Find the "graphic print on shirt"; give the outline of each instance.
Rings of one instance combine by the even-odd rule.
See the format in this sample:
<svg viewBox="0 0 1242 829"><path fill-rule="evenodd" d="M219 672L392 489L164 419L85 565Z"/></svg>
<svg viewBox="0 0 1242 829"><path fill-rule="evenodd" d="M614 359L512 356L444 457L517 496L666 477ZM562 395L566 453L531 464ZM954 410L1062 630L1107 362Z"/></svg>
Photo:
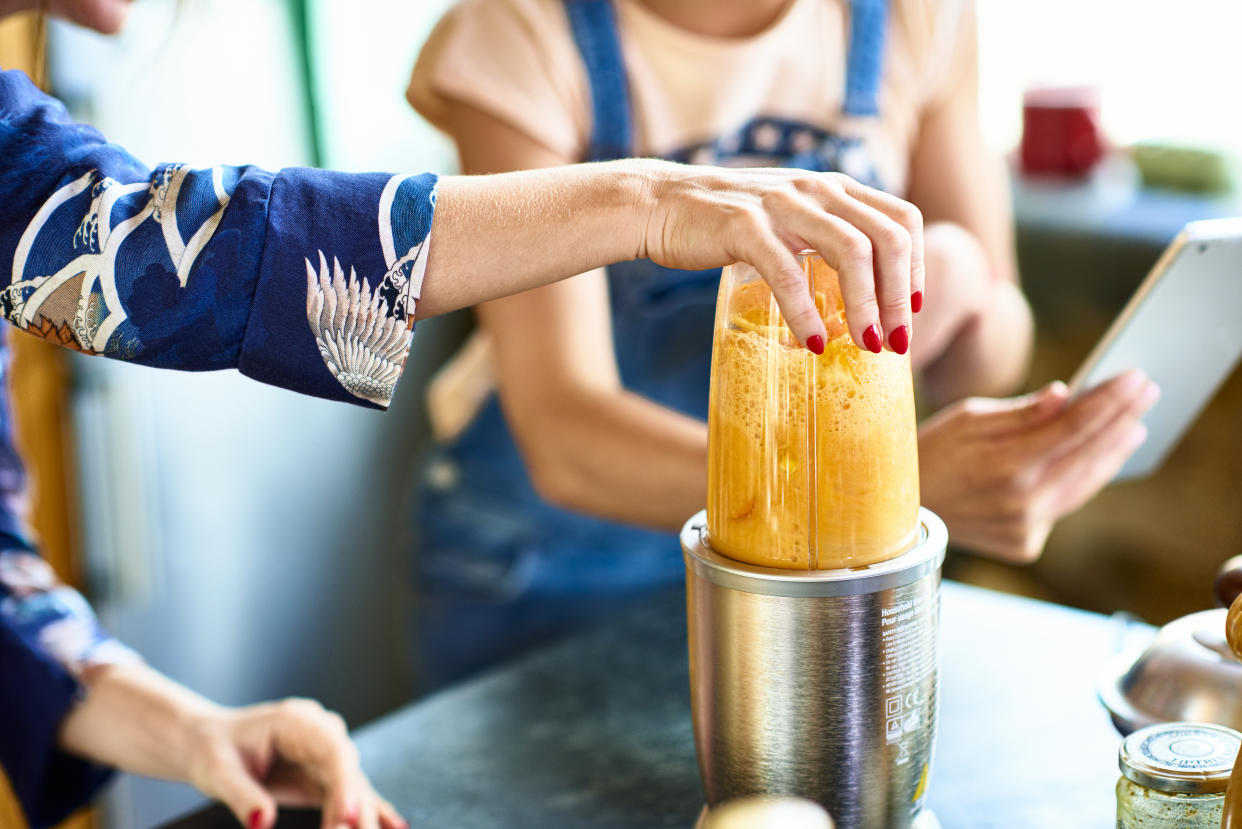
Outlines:
<svg viewBox="0 0 1242 829"><path fill-rule="evenodd" d="M318 251L318 270L308 257L305 261L307 280L307 319L326 367L345 390L354 396L384 406L389 406L396 382L400 377L412 338L413 319L425 269L429 233L417 242L402 237L413 225L402 213L409 201L397 198L403 184L415 184L412 177L392 176L380 196L378 223L380 240L387 270L373 292L367 279L359 279L352 266L347 279L339 262L334 258L330 272L324 252ZM434 208L435 190L428 197Z"/></svg>
<svg viewBox="0 0 1242 829"><path fill-rule="evenodd" d="M124 185L93 170L57 190L39 210L24 233L15 252L11 282L0 294L0 310L11 323L32 333L86 353L132 353L141 346L135 335L117 332L128 317L116 279L117 257L137 252L176 275L180 287L185 287L196 260L222 218L236 175L220 167L197 172L182 164L160 167L152 179Z"/></svg>
<svg viewBox="0 0 1242 829"><path fill-rule="evenodd" d="M834 133L803 121L765 116L759 116L719 138L698 143L666 155L667 159L687 164L738 167L788 167L820 172L840 172L867 185L882 189L871 155L861 137Z"/></svg>

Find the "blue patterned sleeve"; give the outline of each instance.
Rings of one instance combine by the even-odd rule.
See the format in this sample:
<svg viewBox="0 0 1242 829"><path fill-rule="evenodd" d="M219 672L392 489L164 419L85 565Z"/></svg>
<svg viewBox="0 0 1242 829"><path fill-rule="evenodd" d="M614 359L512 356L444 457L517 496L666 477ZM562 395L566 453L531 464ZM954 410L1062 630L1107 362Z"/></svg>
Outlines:
<svg viewBox="0 0 1242 829"><path fill-rule="evenodd" d="M139 661L139 657L104 632L90 607L79 593L57 582L48 565L33 552L22 550L0 550L0 708L4 713L4 728L0 729L0 762L31 827L53 826L87 803L106 781L112 771L63 752L58 745L58 732L64 717L81 696L80 673L87 666Z"/></svg>
<svg viewBox="0 0 1242 829"><path fill-rule="evenodd" d="M251 167L195 169L172 163L149 169L91 128L72 121L61 104L37 90L21 72L0 72L0 312L15 326L73 349L158 367L186 370L236 369L257 380L310 395L386 408L410 348L414 314L427 257L436 185L435 175L348 174L292 168L273 173Z"/></svg>
<svg viewBox="0 0 1242 829"><path fill-rule="evenodd" d="M137 661L139 657L113 639L101 627L82 595L58 582L50 567L36 553L20 516L25 490L24 468L15 449L7 396L7 375L0 381L0 707L4 724L0 731L0 763L32 827L52 826L86 803L108 777L110 771L64 753L56 744L61 721L82 693L78 678L85 667L98 664ZM0 374L7 374L7 355L0 335Z"/></svg>

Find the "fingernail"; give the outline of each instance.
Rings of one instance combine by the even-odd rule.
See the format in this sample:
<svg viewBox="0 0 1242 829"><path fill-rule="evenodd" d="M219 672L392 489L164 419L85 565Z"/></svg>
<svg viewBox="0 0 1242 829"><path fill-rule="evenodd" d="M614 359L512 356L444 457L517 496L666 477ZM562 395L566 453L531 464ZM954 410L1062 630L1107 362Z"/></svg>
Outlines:
<svg viewBox="0 0 1242 829"><path fill-rule="evenodd" d="M1148 381L1143 391L1141 399L1141 403L1144 407L1149 408L1155 404L1159 399L1161 395L1160 389L1155 383Z"/></svg>
<svg viewBox="0 0 1242 829"><path fill-rule="evenodd" d="M901 325L892 332L889 337L889 341L892 348L898 355L904 355L908 351L909 345L909 330L907 325Z"/></svg>
<svg viewBox="0 0 1242 829"><path fill-rule="evenodd" d="M352 803L346 808L345 818L348 825L355 828L358 824L359 816L359 807L357 803Z"/></svg>
<svg viewBox="0 0 1242 829"><path fill-rule="evenodd" d="M923 306L923 291L916 291L911 294L910 300L911 308L914 313L919 313Z"/></svg>
<svg viewBox="0 0 1242 829"><path fill-rule="evenodd" d="M250 812L247 823L248 829L262 829L263 823L263 814L262 809L256 808Z"/></svg>
<svg viewBox="0 0 1242 829"><path fill-rule="evenodd" d="M824 339L819 335L811 335L806 342L806 346L814 355L822 355L824 348Z"/></svg>
<svg viewBox="0 0 1242 829"><path fill-rule="evenodd" d="M1145 441L1148 435L1148 431L1145 425L1141 422L1135 424L1132 428L1128 437L1128 443L1132 448L1136 448L1142 445Z"/></svg>
<svg viewBox="0 0 1242 829"><path fill-rule="evenodd" d="M863 332L863 342L865 347L873 353L877 354L881 353L883 341L878 324L872 324Z"/></svg>

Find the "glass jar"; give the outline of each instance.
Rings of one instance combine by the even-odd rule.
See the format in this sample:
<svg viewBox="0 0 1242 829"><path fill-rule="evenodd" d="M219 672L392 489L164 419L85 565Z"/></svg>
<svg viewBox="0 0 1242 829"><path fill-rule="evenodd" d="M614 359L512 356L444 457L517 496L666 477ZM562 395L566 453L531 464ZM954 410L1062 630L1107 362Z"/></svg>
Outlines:
<svg viewBox="0 0 1242 829"><path fill-rule="evenodd" d="M723 555L755 565L785 569L833 569L862 566L895 557L912 547L917 538L919 501L917 437L910 359L886 349L877 355L855 345L847 329L837 275L818 255L807 253L799 257L829 335L823 355L816 356L793 338L767 286L752 267L741 264L725 268L719 290L713 349L709 417L707 532L712 548Z"/></svg>
<svg viewBox="0 0 1242 829"><path fill-rule="evenodd" d="M1116 786L1117 810L1116 829L1217 829L1221 826L1226 787L1242 740L1242 735L1230 728L1212 724L1176 722L1153 725L1136 731L1125 739L1118 755L1122 775Z"/></svg>

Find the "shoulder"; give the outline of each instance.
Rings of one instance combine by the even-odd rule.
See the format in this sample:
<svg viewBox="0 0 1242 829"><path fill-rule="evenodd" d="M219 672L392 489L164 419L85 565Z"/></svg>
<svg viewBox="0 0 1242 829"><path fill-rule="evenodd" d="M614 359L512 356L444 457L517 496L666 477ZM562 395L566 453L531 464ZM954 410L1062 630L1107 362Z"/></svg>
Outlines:
<svg viewBox="0 0 1242 829"><path fill-rule="evenodd" d="M891 7L893 33L902 39L905 46L911 50L916 58L931 59L943 52L954 48L964 29L975 25L975 0L892 0Z"/></svg>
<svg viewBox="0 0 1242 829"><path fill-rule="evenodd" d="M438 127L447 128L448 114L453 104L465 104L512 124L561 154L574 154L580 142L589 107L586 80L562 0L462 0L441 19L420 54L407 91L408 100L418 112Z"/></svg>
<svg viewBox="0 0 1242 829"><path fill-rule="evenodd" d="M489 46L497 51L475 55L481 62L502 57L511 50L534 44L555 54L558 42L568 45L571 35L564 0L462 0L446 12L429 37L419 58L420 64L457 45L470 47Z"/></svg>
<svg viewBox="0 0 1242 829"><path fill-rule="evenodd" d="M466 0L458 7L472 14L486 16L519 24L535 32L542 32L549 27L567 29L567 15L565 7L565 0Z"/></svg>
<svg viewBox="0 0 1242 829"><path fill-rule="evenodd" d="M969 81L977 56L977 24L974 0L893 0L890 31L893 54L891 58L904 65L917 89L915 95L921 106L928 106L961 90Z"/></svg>

